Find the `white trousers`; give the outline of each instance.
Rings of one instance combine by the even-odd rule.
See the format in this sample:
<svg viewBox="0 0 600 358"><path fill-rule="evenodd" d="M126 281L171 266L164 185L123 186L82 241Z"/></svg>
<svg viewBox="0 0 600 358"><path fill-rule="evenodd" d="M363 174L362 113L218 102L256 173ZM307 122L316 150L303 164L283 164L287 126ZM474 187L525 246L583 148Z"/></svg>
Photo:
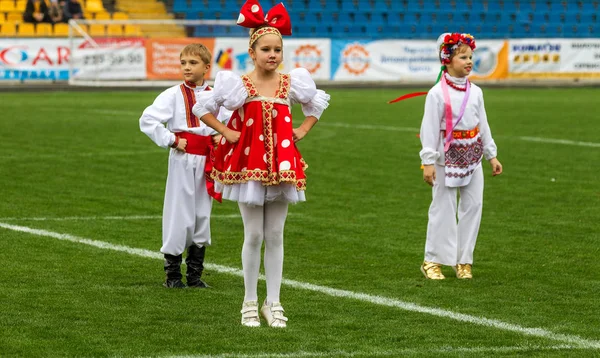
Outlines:
<svg viewBox="0 0 600 358"><path fill-rule="evenodd" d="M242 251L242 263L244 276L245 292L244 301L253 301L258 299L257 292L258 279L261 261L261 250L263 241L265 242L264 259L264 265L267 289L267 303L280 302L280 291L282 276L284 251L283 246L283 233L288 210L288 203L281 201L268 201L262 206L238 203L244 224L244 241Z"/></svg>
<svg viewBox="0 0 600 358"><path fill-rule="evenodd" d="M171 148L168 165L168 174L164 201L163 214L162 253L176 256L182 254L186 248L194 244L200 247L211 244L210 217L212 206L212 198L207 194L204 170L206 160L205 156L182 153Z"/></svg>
<svg viewBox="0 0 600 358"><path fill-rule="evenodd" d="M453 266L457 264L473 264L473 254L481 221L484 183L483 172L481 164L475 169L471 181L467 186L454 188L444 186L445 176L444 166L435 164L436 178L432 191L432 202L430 206L428 216L427 236L425 248L425 261L435 262L444 265ZM456 199L458 193L461 200Z"/></svg>

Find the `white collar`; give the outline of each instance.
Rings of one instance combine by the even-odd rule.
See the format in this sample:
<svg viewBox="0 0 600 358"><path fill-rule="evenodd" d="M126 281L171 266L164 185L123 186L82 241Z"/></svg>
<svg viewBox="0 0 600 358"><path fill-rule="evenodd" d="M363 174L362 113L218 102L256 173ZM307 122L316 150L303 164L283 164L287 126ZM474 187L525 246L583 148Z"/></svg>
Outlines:
<svg viewBox="0 0 600 358"><path fill-rule="evenodd" d="M453 83L460 86L464 86L466 85L467 77L454 77L450 75L446 72L445 75L448 80Z"/></svg>

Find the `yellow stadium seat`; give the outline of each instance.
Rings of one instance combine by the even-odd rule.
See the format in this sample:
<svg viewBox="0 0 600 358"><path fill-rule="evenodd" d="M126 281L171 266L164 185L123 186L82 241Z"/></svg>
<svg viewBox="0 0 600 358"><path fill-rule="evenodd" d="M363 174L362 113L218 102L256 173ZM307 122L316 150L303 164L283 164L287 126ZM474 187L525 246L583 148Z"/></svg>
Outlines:
<svg viewBox="0 0 600 358"><path fill-rule="evenodd" d="M68 35L69 29L69 25L65 23L58 23L54 25L53 31L53 35L59 37L67 37Z"/></svg>
<svg viewBox="0 0 600 358"><path fill-rule="evenodd" d="M7 14L6 17L7 22L12 22L19 23L23 21L23 14L18 12L11 12Z"/></svg>
<svg viewBox="0 0 600 358"><path fill-rule="evenodd" d="M107 28L107 35L110 36L123 36L123 27L122 25L118 25L114 24L112 25L108 25Z"/></svg>
<svg viewBox="0 0 600 358"><path fill-rule="evenodd" d="M35 29L34 24L30 23L20 23L18 27L18 36L25 37L34 37L35 35Z"/></svg>
<svg viewBox="0 0 600 358"><path fill-rule="evenodd" d="M7 12L18 11L15 6L15 5L14 1L10 0L9 1L3 0L1 1L0 2L0 12Z"/></svg>
<svg viewBox="0 0 600 358"><path fill-rule="evenodd" d="M27 2L26 0L17 0L15 6L16 10L23 12L25 11Z"/></svg>
<svg viewBox="0 0 600 358"><path fill-rule="evenodd" d="M137 25L127 24L125 25L124 34L126 36L139 36L142 34L139 26Z"/></svg>
<svg viewBox="0 0 600 358"><path fill-rule="evenodd" d="M95 24L91 24L93 25L89 25L89 30L88 32L90 36L98 36L102 37L105 36L105 25Z"/></svg>
<svg viewBox="0 0 600 358"><path fill-rule="evenodd" d="M95 15L94 19L97 20L111 20L111 17L109 13L107 12L96 12Z"/></svg>
<svg viewBox="0 0 600 358"><path fill-rule="evenodd" d="M5 22L6 22L6 18L4 13L0 13L0 24L1 24Z"/></svg>
<svg viewBox="0 0 600 358"><path fill-rule="evenodd" d="M90 12L104 12L105 10L101 0L87 0L85 6L85 11Z"/></svg>
<svg viewBox="0 0 600 358"><path fill-rule="evenodd" d="M40 23L35 26L36 36L43 37L53 36L53 29L51 24L47 23Z"/></svg>
<svg viewBox="0 0 600 358"><path fill-rule="evenodd" d="M1 32L0 32L2 36L16 36L16 25L13 23L8 22L6 23L1 24Z"/></svg>
<svg viewBox="0 0 600 358"><path fill-rule="evenodd" d="M114 12L112 16L112 19L115 20L125 20L129 19L129 17L126 13L122 12Z"/></svg>

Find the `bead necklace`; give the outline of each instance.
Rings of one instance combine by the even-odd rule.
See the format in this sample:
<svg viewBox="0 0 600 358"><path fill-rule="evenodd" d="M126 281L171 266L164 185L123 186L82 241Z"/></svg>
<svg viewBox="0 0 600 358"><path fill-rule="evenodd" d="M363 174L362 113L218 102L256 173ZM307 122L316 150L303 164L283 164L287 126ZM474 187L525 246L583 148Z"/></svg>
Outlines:
<svg viewBox="0 0 600 358"><path fill-rule="evenodd" d="M456 90L461 91L466 91L466 86L464 87L460 87L455 84L445 76L443 77L448 85ZM468 82L468 79L467 80Z"/></svg>

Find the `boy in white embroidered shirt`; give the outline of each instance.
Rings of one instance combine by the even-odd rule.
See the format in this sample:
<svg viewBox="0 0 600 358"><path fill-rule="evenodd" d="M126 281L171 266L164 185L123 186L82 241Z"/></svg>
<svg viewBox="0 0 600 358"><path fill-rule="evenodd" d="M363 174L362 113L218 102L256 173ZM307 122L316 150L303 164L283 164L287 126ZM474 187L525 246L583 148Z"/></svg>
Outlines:
<svg viewBox="0 0 600 358"><path fill-rule="evenodd" d="M420 136L422 144L420 155L424 169L423 174L424 181L433 187L432 191L433 197L429 212L424 262L420 268L426 278L438 280L445 278L441 270L442 265L453 266L459 279L472 279L473 253L481 220L484 182L481 164L482 154L491 163L493 176L502 174L502 166L496 158L497 150L487 120L481 89L467 80L473 66L472 56L475 45L475 39L469 34L442 34L438 40L441 61L445 68L440 81L428 92L426 101ZM460 194L460 201L457 208L457 190Z"/></svg>
<svg viewBox="0 0 600 358"><path fill-rule="evenodd" d="M180 60L184 82L168 89L161 93L150 106L145 109L139 121L141 131L162 148L170 148L167 179L163 211L162 245L161 250L165 257L164 268L166 273L165 288L185 288L181 272L182 255L187 247L186 268L187 286L201 288L208 287L201 279L206 246L211 245L210 218L212 203L212 197L221 200L220 194L214 192L214 183L208 174L212 171L211 152L220 139L220 135L200 121L191 111L198 94L212 89L205 83L204 78L211 66L211 53L203 44L189 44L181 51ZM218 116L219 121L226 122L232 113L221 107Z"/></svg>

